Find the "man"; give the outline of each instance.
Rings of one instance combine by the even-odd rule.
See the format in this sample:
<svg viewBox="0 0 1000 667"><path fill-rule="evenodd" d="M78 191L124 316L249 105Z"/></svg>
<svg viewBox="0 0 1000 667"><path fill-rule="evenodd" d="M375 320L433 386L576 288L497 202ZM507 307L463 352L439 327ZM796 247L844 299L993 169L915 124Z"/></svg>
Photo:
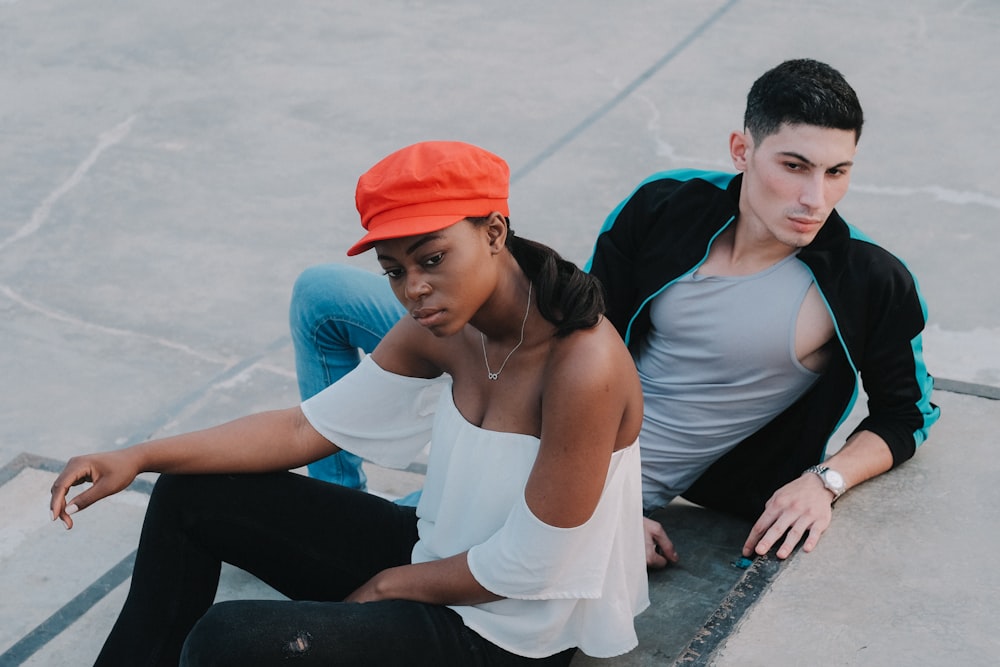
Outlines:
<svg viewBox="0 0 1000 667"><path fill-rule="evenodd" d="M903 264L848 225L833 208L846 193L864 117L854 91L835 69L813 60L785 61L759 78L749 92L743 131L730 135L730 154L738 175L695 171L664 172L648 179L606 219L587 269L602 280L607 292L608 315L630 347L643 382L645 417L641 436L644 504L647 514L680 495L694 502L756 520L742 549L745 556L775 551L785 559L802 539L804 552L812 550L831 521L833 502L846 491L910 458L940 414L929 398L933 383L923 364L920 335L927 315L915 281ZM357 363L357 348L368 350L401 315L388 290L375 276L332 265L307 270L297 283L292 305L292 326L302 397L310 396ZM828 440L853 407L861 374L869 401L869 414L837 453L824 461ZM647 518L647 564L658 568L678 559L676 551L660 524ZM356 462L339 459L310 469L310 474L350 485L364 484Z"/></svg>

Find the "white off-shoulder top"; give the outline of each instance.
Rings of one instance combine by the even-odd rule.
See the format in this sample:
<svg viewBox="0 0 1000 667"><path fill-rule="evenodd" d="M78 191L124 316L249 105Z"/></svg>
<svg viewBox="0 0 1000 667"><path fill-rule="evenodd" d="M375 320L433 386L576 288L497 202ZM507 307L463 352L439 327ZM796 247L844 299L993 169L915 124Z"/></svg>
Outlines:
<svg viewBox="0 0 1000 667"><path fill-rule="evenodd" d="M470 424L454 405L449 376L432 379L411 378L384 371L367 355L356 370L301 405L306 417L317 431L340 447L382 466L403 468L431 443L425 486L417 510L419 539L412 552L412 563L426 562L465 552L472 575L486 589L506 599L476 605L452 606L469 628L506 650L537 659L575 646L592 657L610 657L627 652L638 644L632 618L649 606L642 525L639 443L613 453L599 505L586 523L569 529L549 526L533 515L524 498L524 489L541 442L535 436L486 430Z"/></svg>

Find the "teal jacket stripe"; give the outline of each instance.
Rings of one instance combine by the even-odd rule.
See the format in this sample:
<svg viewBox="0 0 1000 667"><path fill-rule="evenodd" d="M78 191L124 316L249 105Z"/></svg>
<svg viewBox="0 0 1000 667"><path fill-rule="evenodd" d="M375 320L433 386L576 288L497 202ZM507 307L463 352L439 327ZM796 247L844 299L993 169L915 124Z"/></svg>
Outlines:
<svg viewBox="0 0 1000 667"><path fill-rule="evenodd" d="M916 448L925 442L929 435L929 430L938 420L940 416L940 409L931 402L931 398L933 390L933 377L928 372L924 359L922 345L922 334L918 334L910 341L915 367L915 381L920 387L921 395L916 405L923 417L922 427L912 433ZM914 283L924 320L928 318L928 308L917 278L903 259L897 258L910 273ZM863 232L852 225L848 224L851 238L878 246L878 244Z"/></svg>
<svg viewBox="0 0 1000 667"><path fill-rule="evenodd" d="M697 178L712 183L724 191L735 176L731 173L702 171L693 169L681 169L658 172L648 177L638 184L629 195L618 204L606 218L598 233L598 237L613 227L621 211L636 192L646 185L654 181L666 179L677 181L689 181ZM594 249L582 270L589 273L591 269L596 249L596 240Z"/></svg>
<svg viewBox="0 0 1000 667"><path fill-rule="evenodd" d="M637 309L629 321L625 332L624 339L626 346L630 345L632 337L633 326L640 313L645 309L648 304L666 289L686 276L694 273L706 261L712 245L718 236L731 225L735 219L735 215L717 232L713 235L706 249L705 253L695 266L685 273L667 282L658 290L645 299Z"/></svg>

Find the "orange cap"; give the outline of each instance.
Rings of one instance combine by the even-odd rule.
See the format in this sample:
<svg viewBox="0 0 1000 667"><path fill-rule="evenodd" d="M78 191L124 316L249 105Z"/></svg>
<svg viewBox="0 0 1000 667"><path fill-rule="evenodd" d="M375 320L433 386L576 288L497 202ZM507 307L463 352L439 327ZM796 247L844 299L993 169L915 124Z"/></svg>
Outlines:
<svg viewBox="0 0 1000 667"><path fill-rule="evenodd" d="M508 217L509 167L502 158L474 145L460 142L433 141L414 144L394 152L381 160L359 178L356 193L356 206L367 234L346 252L351 257L369 249L378 241L433 232L449 226L467 217L481 217L496 211Z"/></svg>

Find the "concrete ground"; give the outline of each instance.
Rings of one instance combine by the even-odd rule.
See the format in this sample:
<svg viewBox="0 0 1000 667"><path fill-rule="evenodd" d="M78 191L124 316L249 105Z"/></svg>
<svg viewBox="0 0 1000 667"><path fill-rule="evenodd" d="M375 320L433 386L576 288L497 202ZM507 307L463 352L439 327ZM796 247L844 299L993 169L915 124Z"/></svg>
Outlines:
<svg viewBox="0 0 1000 667"><path fill-rule="evenodd" d="M670 506L661 517L682 553L682 566L650 576L653 607L637 619L641 646L623 658L578 664L849 665L992 665L1000 649L996 632L998 463L991 449L1000 421L1000 284L995 256L1000 245L1000 189L995 182L996 110L1000 96L1000 4L987 0L797 2L793 0L466 2L440 0L147 2L0 0L0 666L86 664L93 659L122 602L150 479L82 514L70 533L47 521L47 490L60 464L76 453L110 449L298 401L286 319L290 287L299 271L314 262L339 261L375 269L370 256L348 260L342 252L358 235L352 193L358 175L387 152L421 139L457 139L477 143L507 158L513 170L513 228L583 262L604 216L647 174L672 167L727 168L727 133L739 128L746 91L756 76L787 57L812 57L832 63L854 83L868 120L842 214L905 260L919 277L931 312L924 347L944 416L912 462L846 495L818 549L780 564L764 558L744 570L734 565L747 526L690 506ZM220 597L275 594L242 572L227 569ZM377 491L396 496L419 484L419 474L372 470Z"/></svg>

